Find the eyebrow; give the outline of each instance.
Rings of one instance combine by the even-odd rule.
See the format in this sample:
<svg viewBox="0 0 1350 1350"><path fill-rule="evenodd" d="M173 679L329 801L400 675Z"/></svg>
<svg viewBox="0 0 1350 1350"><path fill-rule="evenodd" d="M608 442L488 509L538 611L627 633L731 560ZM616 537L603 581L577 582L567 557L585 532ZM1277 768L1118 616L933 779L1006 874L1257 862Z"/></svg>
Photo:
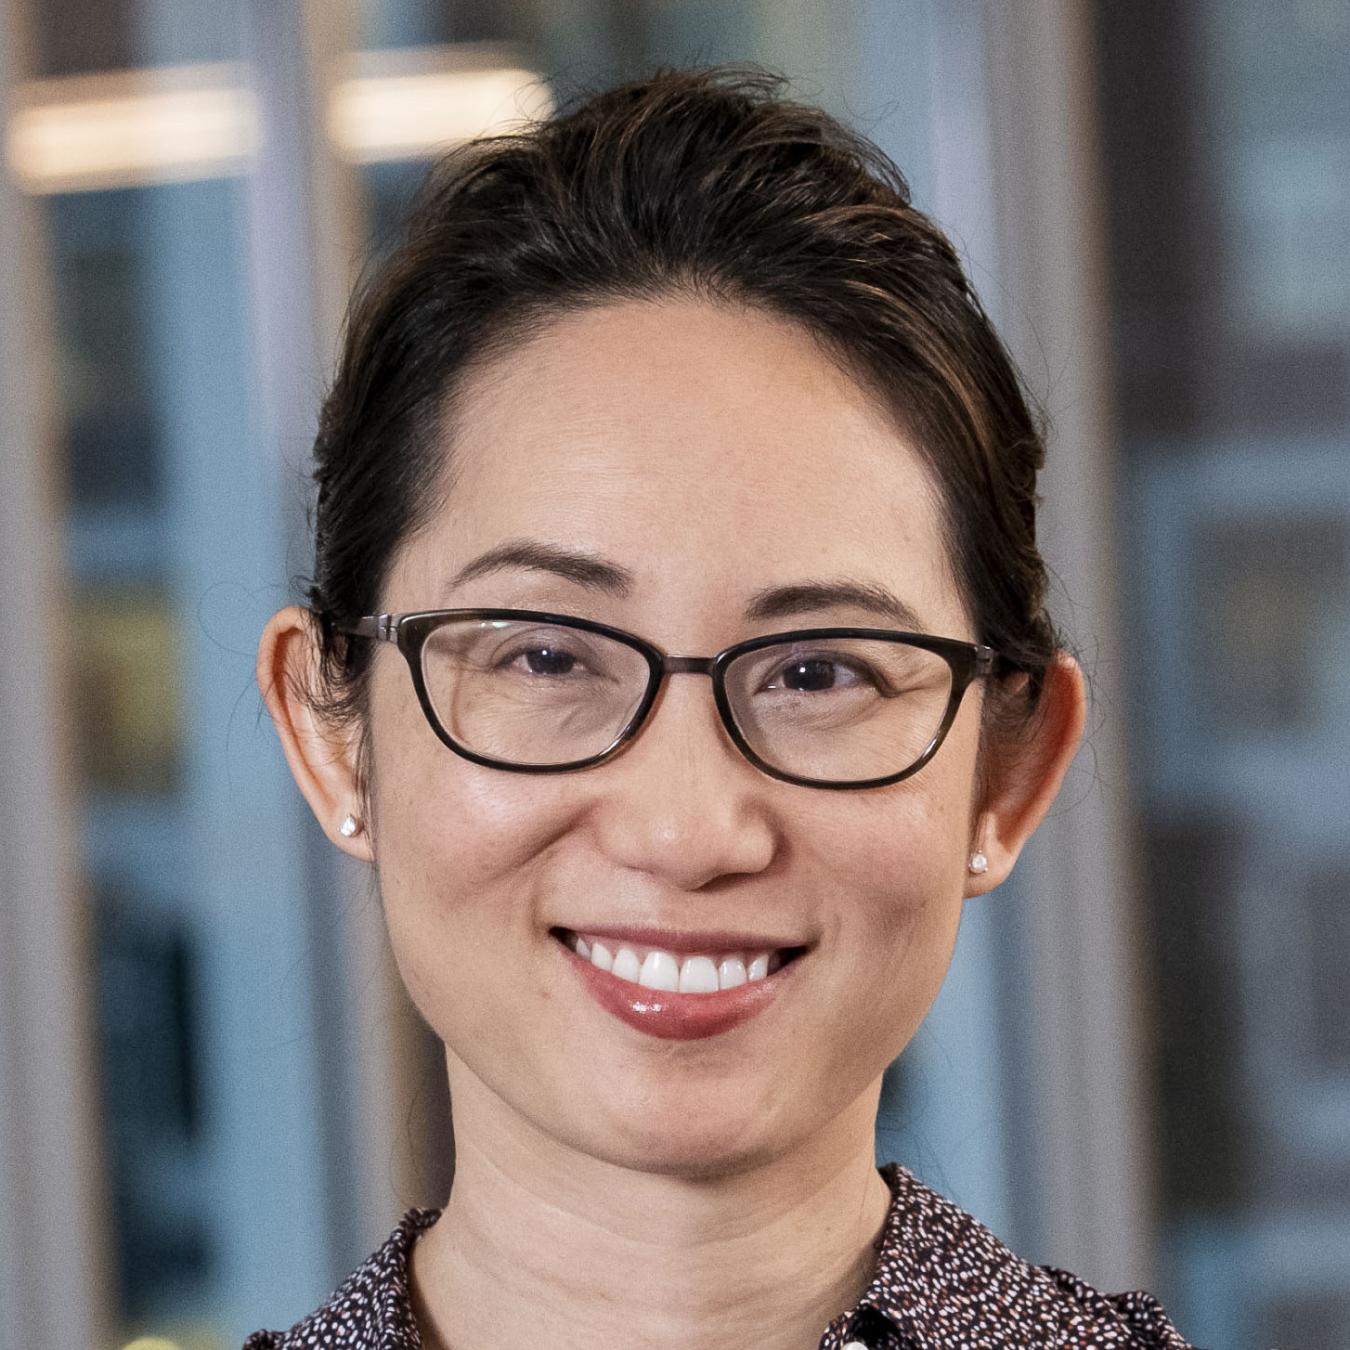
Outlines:
<svg viewBox="0 0 1350 1350"><path fill-rule="evenodd" d="M623 565L602 557L528 539L516 539L494 546L465 565L452 578L451 589L491 573L513 569L547 572L591 590L622 599L630 597L635 587L635 574ZM890 621L907 630L922 630L922 624L915 610L879 582L842 578L769 586L753 593L745 608L745 618L754 621L782 618L834 608L846 607L867 612Z"/></svg>
<svg viewBox="0 0 1350 1350"><path fill-rule="evenodd" d="M621 598L629 597L636 579L630 570L617 563L589 554L564 549L530 539L519 539L505 542L488 550L462 567L451 580L452 590L484 575L503 570L514 569L550 572L582 586Z"/></svg>
<svg viewBox="0 0 1350 1350"><path fill-rule="evenodd" d="M853 608L889 620L905 630L918 631L924 628L915 610L885 587L877 583L858 580L839 579L789 584L762 589L752 595L746 607L746 617L752 620L774 619L833 608Z"/></svg>

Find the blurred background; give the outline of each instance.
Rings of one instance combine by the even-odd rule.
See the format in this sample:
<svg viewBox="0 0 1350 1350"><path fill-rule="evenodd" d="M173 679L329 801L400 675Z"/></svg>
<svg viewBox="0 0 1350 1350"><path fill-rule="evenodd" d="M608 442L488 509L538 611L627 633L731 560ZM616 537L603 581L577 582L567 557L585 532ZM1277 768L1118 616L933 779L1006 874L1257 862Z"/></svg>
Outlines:
<svg viewBox="0 0 1350 1350"><path fill-rule="evenodd" d="M248 1329L289 1325L381 1241L406 1205L441 1201L451 1169L437 1056L394 982L369 881L337 864L292 788L251 678L256 635L307 573L307 451L352 277L381 244L438 147L552 108L580 90L665 63L762 61L876 140L908 174L917 200L951 231L1054 426L1042 532L1056 575L1054 603L1095 684L1092 735L1061 801L1012 882L968 914L955 965L931 1021L887 1077L878 1154L905 1161L1033 1259L1068 1266L1105 1288L1152 1287L1199 1345L1321 1350L1350 1338L1350 0L1190 0L1140 6L1082 0L189 0L3 0L0 40L0 1093L0 1345L6 1350L120 1346L142 1335L188 1350L237 1346Z"/></svg>

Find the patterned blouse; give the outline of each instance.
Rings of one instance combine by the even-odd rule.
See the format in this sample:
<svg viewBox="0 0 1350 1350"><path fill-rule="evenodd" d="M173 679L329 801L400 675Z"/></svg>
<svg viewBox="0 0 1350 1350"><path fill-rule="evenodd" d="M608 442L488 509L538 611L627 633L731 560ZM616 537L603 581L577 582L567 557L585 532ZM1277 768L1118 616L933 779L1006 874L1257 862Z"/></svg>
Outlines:
<svg viewBox="0 0 1350 1350"><path fill-rule="evenodd" d="M822 1332L820 1350L1039 1350L1193 1350L1172 1324L1156 1299L1145 1293L1102 1295L1063 1270L1027 1265L976 1220L917 1180L908 1170L893 1162L880 1169L894 1196L880 1237L874 1277L857 1305L833 1320ZM316 1311L285 1332L256 1332L243 1350L307 1350L339 1346L346 1350L423 1350L409 1295L409 1255L414 1242L440 1217L437 1209L411 1209L386 1243Z"/></svg>

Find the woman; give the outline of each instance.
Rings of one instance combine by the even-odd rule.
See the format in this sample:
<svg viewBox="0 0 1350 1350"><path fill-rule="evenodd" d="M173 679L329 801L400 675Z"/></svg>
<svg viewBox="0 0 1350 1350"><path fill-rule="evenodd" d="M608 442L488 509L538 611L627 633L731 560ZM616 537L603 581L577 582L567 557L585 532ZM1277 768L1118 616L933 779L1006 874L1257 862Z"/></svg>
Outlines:
<svg viewBox="0 0 1350 1350"><path fill-rule="evenodd" d="M316 572L309 605L276 614L260 644L259 679L297 782L335 845L376 868L395 955L413 1001L445 1044L457 1147L454 1185L444 1212L415 1211L327 1305L286 1334L258 1333L249 1347L403 1347L1184 1346L1148 1295L1103 1296L1063 1272L1030 1267L900 1167L874 1168L874 1122L883 1070L915 1033L947 971L963 904L1001 883L1053 799L1083 727L1083 679L1047 619L1033 510L1042 443L1010 364L941 233L911 206L894 166L817 110L779 101L774 81L750 74L681 72L611 91L533 130L455 153L433 175L399 245L355 304L317 444Z"/></svg>

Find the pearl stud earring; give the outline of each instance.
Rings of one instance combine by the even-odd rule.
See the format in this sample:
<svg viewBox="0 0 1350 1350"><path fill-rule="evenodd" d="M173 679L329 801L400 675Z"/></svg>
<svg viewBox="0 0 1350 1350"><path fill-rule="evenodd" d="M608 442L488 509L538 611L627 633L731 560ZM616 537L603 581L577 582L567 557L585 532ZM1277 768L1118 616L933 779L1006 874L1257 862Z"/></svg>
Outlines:
<svg viewBox="0 0 1350 1350"><path fill-rule="evenodd" d="M968 866L969 873L977 875L982 874L986 872L988 868L988 860L985 854L980 851L976 851L971 855Z"/></svg>
<svg viewBox="0 0 1350 1350"><path fill-rule="evenodd" d="M361 823L355 815L348 813L342 821L339 827L339 833L345 838L351 838L361 830Z"/></svg>

